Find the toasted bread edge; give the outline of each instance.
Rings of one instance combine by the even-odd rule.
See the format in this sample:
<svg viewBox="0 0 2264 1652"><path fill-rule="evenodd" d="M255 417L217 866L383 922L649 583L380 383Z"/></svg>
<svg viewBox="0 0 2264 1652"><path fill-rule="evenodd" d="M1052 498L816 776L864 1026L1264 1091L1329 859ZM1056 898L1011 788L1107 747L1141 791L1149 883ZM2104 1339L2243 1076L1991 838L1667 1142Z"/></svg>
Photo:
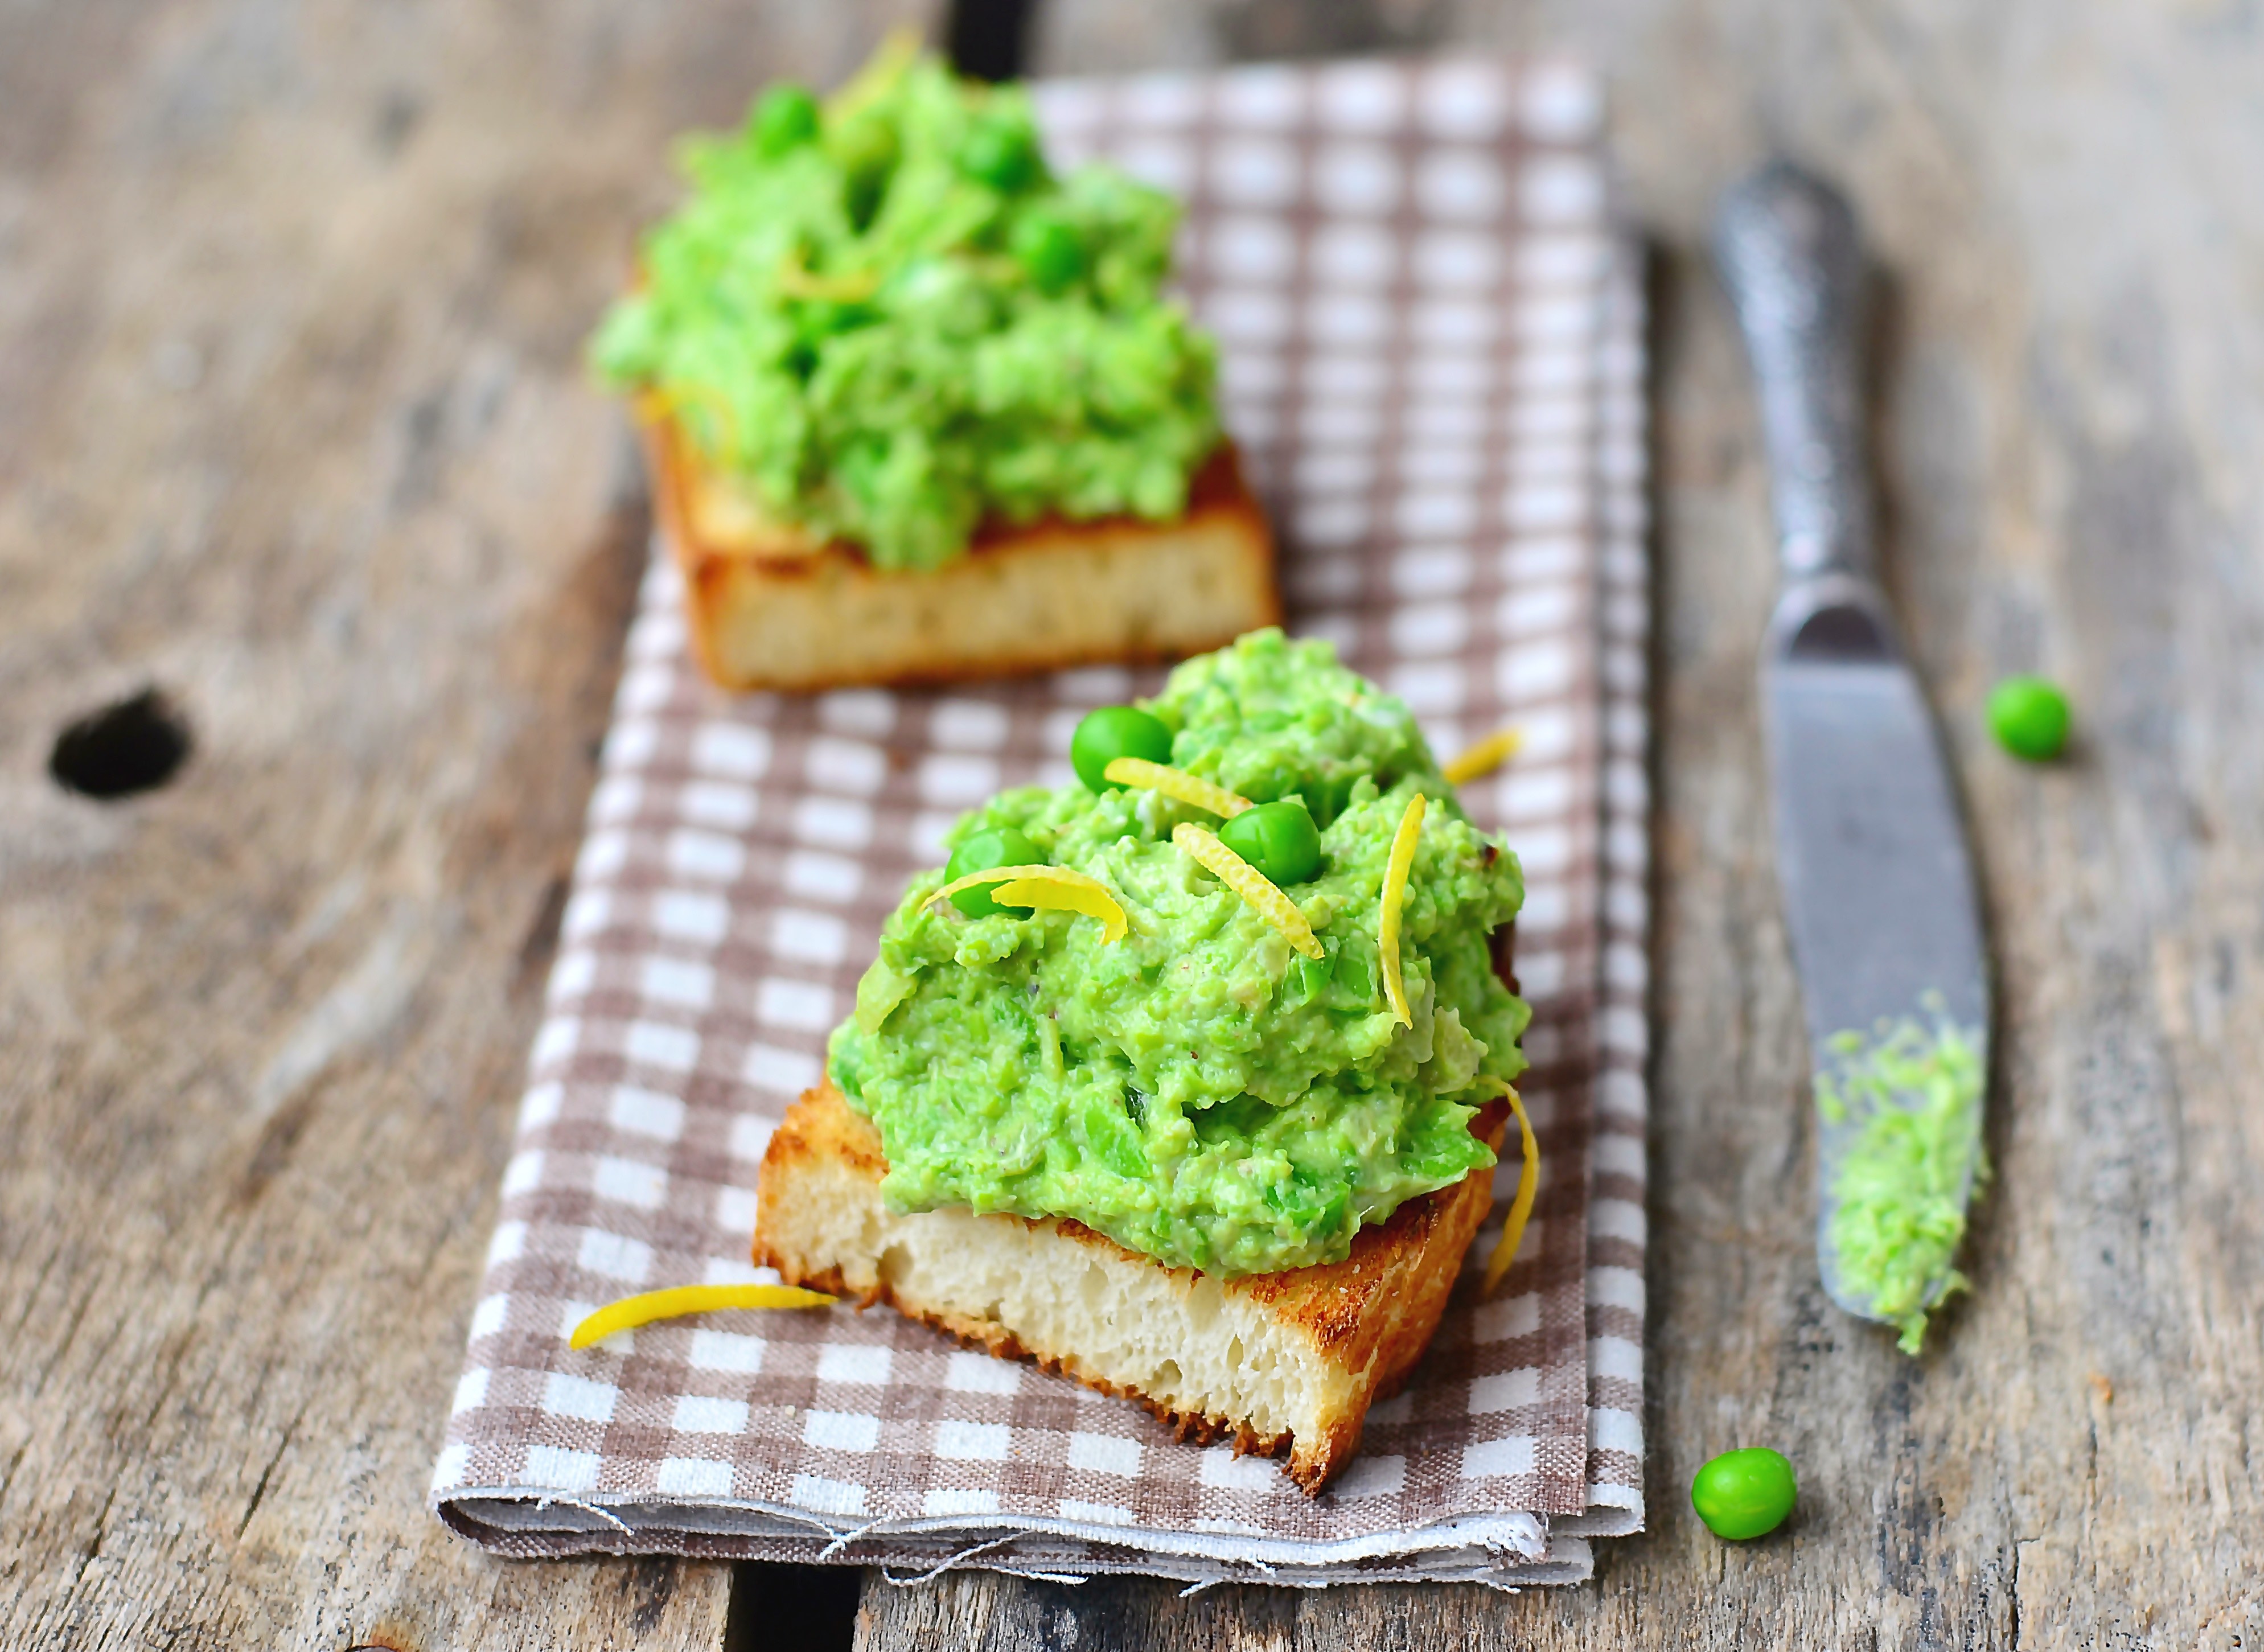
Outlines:
<svg viewBox="0 0 2264 1652"><path fill-rule="evenodd" d="M848 546L815 545L795 530L760 521L729 483L702 472L672 422L662 417L643 424L657 516L685 581L693 650L709 676L726 688L805 690L861 685L914 685L1023 674L1085 664L1171 659L1223 645L1246 631L1281 621L1272 533L1230 446L1222 446L1193 480L1187 512L1166 524L1120 516L1078 523L1049 518L1023 526L986 525L967 554L936 570L876 571Z"/></svg>
<svg viewBox="0 0 2264 1652"><path fill-rule="evenodd" d="M1002 1358L1023 1359L1147 1408L1183 1439L1232 1442L1237 1454L1288 1455L1286 1472L1309 1495L1315 1494L1356 1454L1368 1407L1399 1388L1429 1343L1467 1250L1491 1204L1491 1170L1404 1205L1386 1223L1361 1229L1344 1263L1216 1282L1240 1314L1259 1315L1309 1359L1306 1426L1260 1431L1246 1417L1172 1403L1070 1349L1034 1345L1012 1325L957 1305L925 1301L904 1284L902 1246L919 1243L913 1221L888 1212L878 1190L887 1168L877 1131L828 1082L804 1093L773 1134L761 1165L754 1259L792 1282L857 1299L863 1307L882 1302ZM1009 1224L1027 1240L1021 1249L1058 1278L1094 1265L1172 1276L1186 1290L1201 1278L1129 1251L1076 1222L954 1212L929 1215L963 1222ZM1474 1120L1473 1131L1498 1148L1507 1109L1497 1102Z"/></svg>

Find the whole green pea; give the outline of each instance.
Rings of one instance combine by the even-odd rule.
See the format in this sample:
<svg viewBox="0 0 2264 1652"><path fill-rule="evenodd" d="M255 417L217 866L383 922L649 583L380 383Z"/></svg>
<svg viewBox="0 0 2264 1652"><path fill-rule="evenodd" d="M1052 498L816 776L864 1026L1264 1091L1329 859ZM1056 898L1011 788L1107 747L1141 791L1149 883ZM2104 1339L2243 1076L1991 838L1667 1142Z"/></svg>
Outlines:
<svg viewBox="0 0 2264 1652"><path fill-rule="evenodd" d="M1987 715L1991 728L1999 743L2014 755L2030 761L2050 761L2064 750L2072 720L2070 706L2064 693L2049 681L2035 676L2015 676L2004 679L1992 691L1987 702Z"/></svg>
<svg viewBox="0 0 2264 1652"><path fill-rule="evenodd" d="M1283 886L1307 881L1317 873L1321 859L1320 836L1302 799L1288 799L1254 806L1224 822L1217 832L1221 841L1275 885Z"/></svg>
<svg viewBox="0 0 2264 1652"><path fill-rule="evenodd" d="M1046 855L1028 836L1016 829L1000 828L973 832L955 847L946 867L947 882L974 873L1002 867L1047 864ZM951 902L964 916L974 917L1026 913L1029 909L1001 906L993 897L992 886L975 886L950 895Z"/></svg>
<svg viewBox="0 0 2264 1652"><path fill-rule="evenodd" d="M1070 761L1082 784L1096 793L1112 786L1104 773L1107 764L1118 757L1132 757L1159 764L1168 764L1172 754L1172 736L1169 728L1153 715L1129 706L1097 708L1080 721L1070 740Z"/></svg>
<svg viewBox="0 0 2264 1652"><path fill-rule="evenodd" d="M1034 131L1024 120L990 118L980 120L969 128L958 148L954 157L962 173L1003 193L1015 193L1036 180L1042 167Z"/></svg>
<svg viewBox="0 0 2264 1652"><path fill-rule="evenodd" d="M807 87L789 82L773 85L759 98L750 115L749 130L757 153L766 159L775 159L815 139L820 128L818 103Z"/></svg>
<svg viewBox="0 0 2264 1652"><path fill-rule="evenodd" d="M1009 237L1010 251L1040 291L1050 295L1060 293L1077 281L1085 273L1086 251L1083 239L1072 226L1049 213L1027 212L1016 221Z"/></svg>
<svg viewBox="0 0 2264 1652"><path fill-rule="evenodd" d="M1776 1529L1791 1514L1796 1498L1796 1482L1790 1463L1781 1453L1767 1448L1744 1448L1719 1454L1703 1466L1694 1479L1691 1493L1692 1504L1706 1525L1720 1538L1742 1540L1760 1537Z"/></svg>

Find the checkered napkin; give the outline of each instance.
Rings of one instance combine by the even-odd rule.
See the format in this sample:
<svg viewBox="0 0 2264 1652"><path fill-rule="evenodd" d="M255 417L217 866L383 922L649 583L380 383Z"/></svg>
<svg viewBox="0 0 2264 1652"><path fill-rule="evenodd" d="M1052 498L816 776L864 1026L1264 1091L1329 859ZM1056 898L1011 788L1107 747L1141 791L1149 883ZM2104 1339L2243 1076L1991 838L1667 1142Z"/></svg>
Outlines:
<svg viewBox="0 0 2264 1652"><path fill-rule="evenodd" d="M1506 833L1528 880L1514 964L1534 1011L1524 1092L1543 1149L1540 1196L1515 1266L1490 1299L1472 1288L1519 1167L1497 1171L1498 1210L1408 1390L1369 1414L1362 1453L1323 1497L1307 1500L1271 1462L1178 1442L1142 1409L974 1351L885 1310L731 1314L652 1326L570 1352L566 1332L603 1301L666 1284L749 1280L758 1160L785 1106L808 1084L907 878L941 861L946 828L1005 785L1065 782L1068 735L1083 711L1156 689L1161 673L1107 668L953 692L725 696L687 658L678 578L663 547L646 582L574 882L433 1499L455 1530L507 1554L655 1552L881 1563L900 1576L969 1563L1052 1577L1136 1570L1187 1579L1576 1581L1590 1572L1589 1539L1640 1525L1644 1130L1644 569L1638 292L1607 214L1598 87L1571 65L1397 62L1042 85L1041 118L1065 163L1101 155L1186 199L1180 266L1188 302L1222 341L1226 412L1280 532L1292 631L1334 639L1346 660L1406 699L1442 756L1507 723L1525 735L1513 764L1462 789L1475 820Z"/></svg>

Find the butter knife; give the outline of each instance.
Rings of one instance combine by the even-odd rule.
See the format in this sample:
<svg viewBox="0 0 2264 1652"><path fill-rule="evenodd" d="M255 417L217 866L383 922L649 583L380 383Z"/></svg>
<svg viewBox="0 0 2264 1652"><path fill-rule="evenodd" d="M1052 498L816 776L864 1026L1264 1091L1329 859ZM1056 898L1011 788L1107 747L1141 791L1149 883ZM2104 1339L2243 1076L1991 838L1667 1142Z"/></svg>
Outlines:
<svg viewBox="0 0 2264 1652"><path fill-rule="evenodd" d="M1828 185L1781 160L1766 165L1725 193L1716 223L1715 257L1737 312L1757 386L1780 549L1781 586L1760 662L1778 868L1810 1047L1818 1145L1818 1259L1825 1291L1847 1312L1899 1326L1905 1351L1918 1352L1928 1313L1966 1282L1955 1265L1976 1183L1986 1173L1981 1135L1992 1007L1975 880L1954 788L1923 689L1902 645L1877 579L1863 438L1856 319L1863 261L1853 212Z"/></svg>

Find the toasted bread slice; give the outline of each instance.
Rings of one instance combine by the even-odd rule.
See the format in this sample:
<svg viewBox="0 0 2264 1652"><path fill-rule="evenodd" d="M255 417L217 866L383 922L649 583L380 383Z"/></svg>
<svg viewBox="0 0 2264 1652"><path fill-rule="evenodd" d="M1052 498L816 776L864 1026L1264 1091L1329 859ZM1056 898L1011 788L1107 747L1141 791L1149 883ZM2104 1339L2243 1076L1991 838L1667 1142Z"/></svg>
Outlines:
<svg viewBox="0 0 2264 1652"><path fill-rule="evenodd" d="M878 1131L828 1082L804 1093L773 1134L761 1165L754 1258L793 1283L891 1306L1002 1357L1027 1359L1104 1392L1139 1401L1185 1438L1233 1440L1238 1452L1288 1456L1288 1474L1313 1495L1356 1453L1369 1405L1396 1391L1428 1344L1467 1250L1491 1201L1490 1170L1401 1206L1386 1223L1362 1228L1341 1264L1228 1279L1165 1266L1070 1221L944 1210L902 1215L888 1209L879 1188L887 1167ZM1473 1131L1498 1148L1507 1109L1497 1101L1473 1120Z"/></svg>
<svg viewBox="0 0 2264 1652"><path fill-rule="evenodd" d="M1223 446L1192 481L1187 511L1168 524L1126 517L984 527L965 555L932 571L878 571L852 546L817 543L795 527L769 520L731 480L700 467L672 422L663 417L645 425L660 521L685 576L693 650L712 678L728 688L807 690L853 685L932 682L1020 674L1078 664L1173 658L1221 646L1248 630L1281 622L1271 533L1230 446Z"/></svg>

